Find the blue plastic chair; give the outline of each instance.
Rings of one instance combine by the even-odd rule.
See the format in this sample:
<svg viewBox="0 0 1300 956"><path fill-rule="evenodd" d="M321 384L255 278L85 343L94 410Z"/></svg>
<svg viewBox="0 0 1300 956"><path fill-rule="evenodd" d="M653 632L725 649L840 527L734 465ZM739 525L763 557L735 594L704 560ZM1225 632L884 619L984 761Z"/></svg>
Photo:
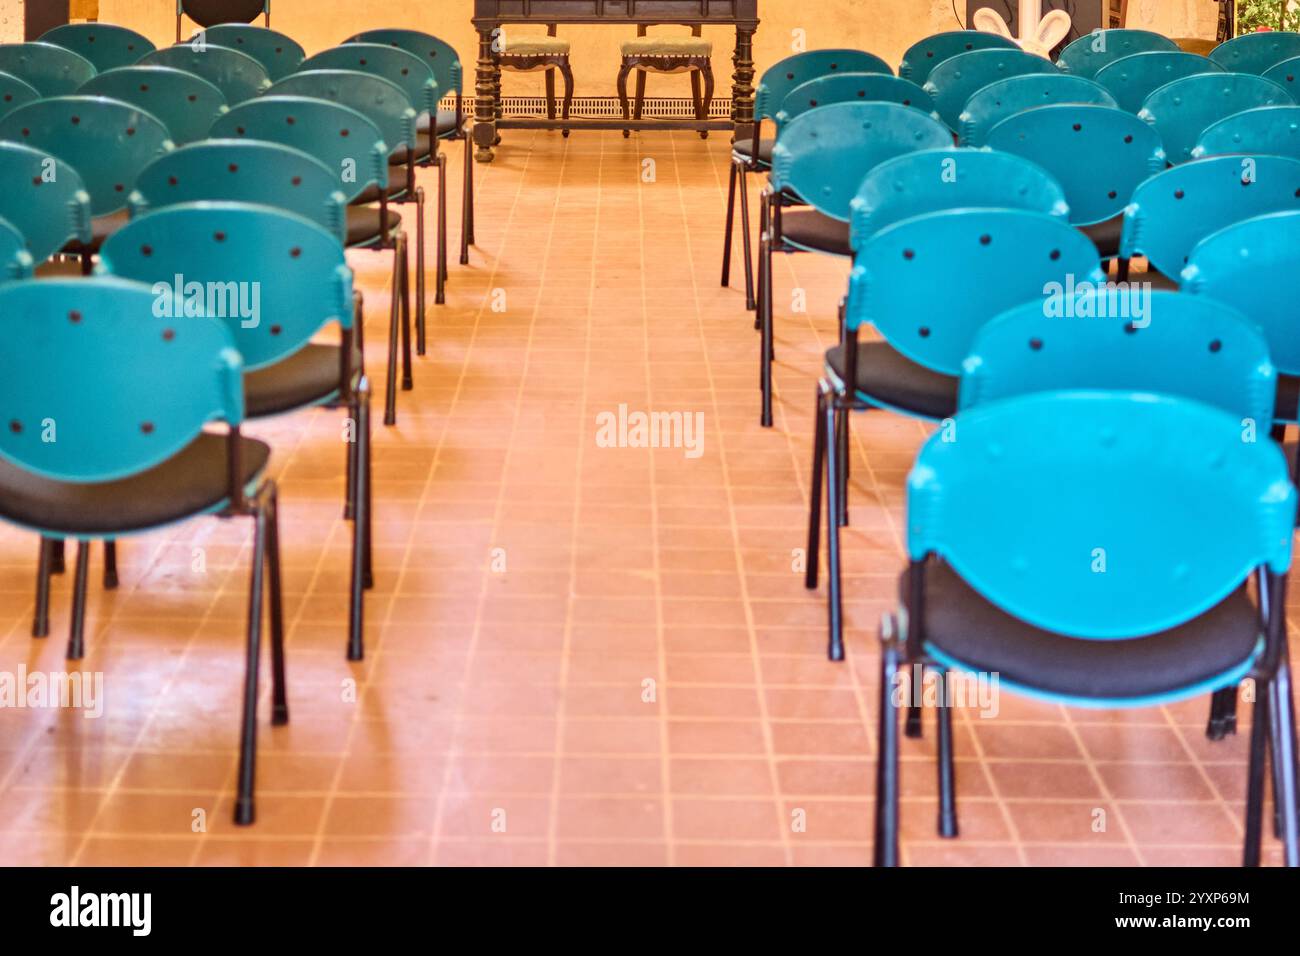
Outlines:
<svg viewBox="0 0 1300 956"><path fill-rule="evenodd" d="M1032 210L1068 222L1069 208L1062 187L1049 173L1025 159L998 151L946 148L908 153L880 163L867 174L851 203L850 246L856 252L876 233L896 223L925 214L960 208L1004 208Z"/></svg>
<svg viewBox="0 0 1300 956"><path fill-rule="evenodd" d="M1080 36L1061 51L1058 60L1060 69L1074 75L1094 79L1101 70L1120 59L1131 55L1152 52L1178 52L1180 48L1174 41L1162 35L1148 31L1133 29L1103 29Z"/></svg>
<svg viewBox="0 0 1300 956"><path fill-rule="evenodd" d="M1159 130L1169 162L1176 165L1192 158L1192 151L1204 131L1221 119L1252 108L1275 105L1295 105L1288 92L1279 85L1256 75L1243 73L1195 74L1172 82L1154 91L1145 101L1138 115Z"/></svg>
<svg viewBox="0 0 1300 956"><path fill-rule="evenodd" d="M8 73L21 79L37 90L44 98L71 94L97 72L94 65L83 56L62 46L44 42L30 42L19 44L0 44L0 72Z"/></svg>
<svg viewBox="0 0 1300 956"><path fill-rule="evenodd" d="M1112 95L1098 83L1084 77L1058 73L1020 75L995 82L979 90L969 98L961 114L958 131L960 144L979 147L984 145L992 128L1008 117L1037 107L1067 103L1096 105L1114 108L1118 105Z"/></svg>
<svg viewBox="0 0 1300 956"><path fill-rule="evenodd" d="M231 23L227 22L207 28L205 32L207 42L237 50L250 56L261 64L273 82L298 69L305 57L305 51L297 41L282 33L246 23Z"/></svg>
<svg viewBox="0 0 1300 956"><path fill-rule="evenodd" d="M875 165L903 153L952 145L952 134L942 123L915 109L892 103L854 102L834 103L802 114L786 126L773 152L772 179L761 200L758 323L762 335L760 371L762 390L762 426L772 425L772 392L771 369L773 346L772 253L816 252L850 257L849 232L850 205L862 180ZM786 195L795 195L812 209L785 211Z"/></svg>
<svg viewBox="0 0 1300 956"><path fill-rule="evenodd" d="M807 588L817 587L822 479L825 472L827 496L829 659L844 659L839 527L847 523L847 472L850 413L855 410L884 409L928 420L945 420L956 412L960 368L980 327L1009 308L1036 299L1042 303L1052 285L1105 281L1095 249L1086 236L1060 219L1029 210L957 208L915 216L876 232L858 249L850 279L842 343L827 352L824 374L818 388L806 576ZM872 325L885 341L858 342L858 331L865 325ZM936 180L932 189L942 192L945 184Z"/></svg>
<svg viewBox="0 0 1300 956"><path fill-rule="evenodd" d="M1094 79L1111 92L1121 109L1137 114L1147 97L1158 88L1183 77L1206 73L1222 73L1223 68L1206 57L1182 51L1166 52L1136 53L1113 61L1097 72Z"/></svg>
<svg viewBox="0 0 1300 956"><path fill-rule="evenodd" d="M348 442L346 514L353 519L348 658L361 660L364 590L370 573L369 390L356 337L352 275L337 237L308 219L278 209L245 203L199 202L166 207L132 221L105 244L101 259L107 273L151 285L172 313L189 323L196 310L206 320L224 324L244 361L244 398L247 418L264 418L316 406L347 409L358 439ZM339 346L312 342L322 330L338 326L343 338Z"/></svg>
<svg viewBox="0 0 1300 956"><path fill-rule="evenodd" d="M152 52L141 59L139 65L165 66L189 72L201 77L220 89L229 105L233 106L265 93L271 82L266 70L256 59L242 52L211 43L201 45L179 44Z"/></svg>
<svg viewBox="0 0 1300 956"><path fill-rule="evenodd" d="M1243 442L1241 417L1199 402L1141 392L1056 391L983 404L964 411L923 446L908 480L907 526L908 569L901 583L902 611L882 623L875 860L879 866L899 863L899 687L905 687L901 667L923 665L937 670L940 835L957 836L952 716L946 688L954 674L970 680L996 673L1000 688L1062 705L1113 708L1158 706L1255 680L1243 861L1249 866L1260 862L1265 749L1271 737L1286 864L1298 865L1295 729L1284 608L1297 501L1282 456L1270 442ZM1134 494L1134 475L1155 494ZM1248 586L1256 576L1261 596L1253 599Z"/></svg>
<svg viewBox="0 0 1300 956"><path fill-rule="evenodd" d="M8 188L0 191L0 217L15 227L24 238L26 246L36 264L43 263L70 243L90 243L92 236L91 200L77 171L61 160L51 157L46 151L10 142L0 142L0 182L8 183Z"/></svg>
<svg viewBox="0 0 1300 956"><path fill-rule="evenodd" d="M1176 284L1198 241L1236 222L1272 212L1300 211L1300 159L1263 155L1258 156L1221 156L1194 161L1165 170L1138 186L1126 210L1119 254L1121 262L1142 254L1159 274Z"/></svg>
<svg viewBox="0 0 1300 956"><path fill-rule="evenodd" d="M957 55L938 65L930 74L923 87L931 95L941 117L953 131L959 130L962 111L973 94L992 83L1014 76L1058 73L1058 68L1048 60L1017 49L985 49Z"/></svg>
<svg viewBox="0 0 1300 956"><path fill-rule="evenodd" d="M952 57L977 50L991 49L1018 50L1018 45L1012 40L996 34L972 30L959 30L929 36L912 45L904 54L897 74L923 87L934 68Z"/></svg>
<svg viewBox="0 0 1300 956"><path fill-rule="evenodd" d="M1069 203L1071 221L1092 239L1102 257L1108 259L1118 255L1122 226L1122 214L1135 188L1153 174L1167 167L1158 132L1132 114L1109 107L1065 104L1041 107L1011 116L993 128L985 145L1021 156L1048 170L1062 185Z"/></svg>
<svg viewBox="0 0 1300 956"><path fill-rule="evenodd" d="M841 102L889 102L914 108L940 121L931 98L924 90L909 81L888 74L874 73L845 73L841 72L814 79L797 87L787 96L773 119L777 140L786 125L799 115L819 107Z"/></svg>
<svg viewBox="0 0 1300 956"><path fill-rule="evenodd" d="M86 23L63 24L48 31L39 38L39 42L54 44L76 52L91 62L99 72L132 65L156 48L152 41L134 30L112 24L92 22Z"/></svg>
<svg viewBox="0 0 1300 956"><path fill-rule="evenodd" d="M227 110L226 98L217 87L196 74L165 66L132 66L109 70L93 77L78 91L78 95L93 95L109 97L137 106L161 120L168 130L173 143L181 145L203 139L217 117Z"/></svg>
<svg viewBox="0 0 1300 956"><path fill-rule="evenodd" d="M1267 31L1252 33L1245 33L1223 42L1209 54L1210 58L1221 65L1227 71L1261 75L1282 61L1300 56L1300 34L1288 31Z"/></svg>
<svg viewBox="0 0 1300 956"><path fill-rule="evenodd" d="M26 238L18 228L7 220L0 218L0 284L28 278L32 275L34 266L33 257L27 248Z"/></svg>
<svg viewBox="0 0 1300 956"><path fill-rule="evenodd" d="M24 104L38 100L42 96L37 90L24 80L11 74L0 72L0 118Z"/></svg>
<svg viewBox="0 0 1300 956"><path fill-rule="evenodd" d="M57 537L78 540L68 658L76 660L84 656L84 620L90 543L158 529L202 515L247 516L255 526L235 823L248 824L254 821L254 778L263 598L269 569L273 725L288 723L276 484L264 475L271 448L239 433L244 416L240 357L226 328L216 321L158 316L156 292L146 285L106 277L13 283L0 287L0 327L7 347L0 351L0 380L5 382L7 426L0 435L0 518L42 535L43 600L48 613L48 573ZM51 421L57 422L57 441L42 441ZM219 420L227 425L224 435L206 428Z"/></svg>
<svg viewBox="0 0 1300 956"><path fill-rule="evenodd" d="M1193 159L1225 154L1272 155L1300 158L1300 106L1279 105L1255 108L1231 115L1209 126L1201 135L1192 152Z"/></svg>
<svg viewBox="0 0 1300 956"><path fill-rule="evenodd" d="M1265 78L1279 84L1295 99L1300 91L1300 55L1281 62L1267 70L1262 74Z"/></svg>

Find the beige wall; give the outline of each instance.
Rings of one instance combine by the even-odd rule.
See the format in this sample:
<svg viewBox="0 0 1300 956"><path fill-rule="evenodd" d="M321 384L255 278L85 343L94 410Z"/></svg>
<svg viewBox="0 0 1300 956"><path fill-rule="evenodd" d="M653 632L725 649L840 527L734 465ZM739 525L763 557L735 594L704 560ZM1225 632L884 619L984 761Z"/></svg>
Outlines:
<svg viewBox="0 0 1300 956"><path fill-rule="evenodd" d="M803 31L807 48L839 46L865 48L896 64L907 46L929 34L956 27L951 0L759 0L762 25L756 38L756 60L760 70L793 51L797 31ZM468 88L472 90L477 44L470 20L473 0L273 0L273 26L295 37L311 53L335 44L354 32L377 26L408 26L438 34L457 48L466 67ZM618 41L630 33L626 28L577 26L560 30L573 44L573 60L578 94L612 95L618 66ZM1150 27L1172 35L1212 36L1216 3L1211 0L1130 0L1130 25ZM174 41L174 0L100 0L100 19L137 28L160 44ZM715 67L721 93L730 78L733 33L721 27L705 31L715 42ZM508 76L506 93L540 91L540 74ZM682 77L651 78L650 93L688 90L689 86Z"/></svg>
<svg viewBox="0 0 1300 956"><path fill-rule="evenodd" d="M0 42L22 42L24 35L23 12L24 0L0 0Z"/></svg>

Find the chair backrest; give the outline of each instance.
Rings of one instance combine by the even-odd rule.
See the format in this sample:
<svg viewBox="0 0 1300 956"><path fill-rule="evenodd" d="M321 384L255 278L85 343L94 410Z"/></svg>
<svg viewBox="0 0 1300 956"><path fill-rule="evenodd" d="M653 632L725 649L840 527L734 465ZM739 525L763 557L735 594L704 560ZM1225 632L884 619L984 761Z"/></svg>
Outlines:
<svg viewBox="0 0 1300 956"><path fill-rule="evenodd" d="M178 18L182 13L201 26L208 27L230 23L251 23L259 17L265 15L269 21L270 0L177 0L177 12Z"/></svg>
<svg viewBox="0 0 1300 956"><path fill-rule="evenodd" d="M164 461L189 444L210 421L224 420L235 426L243 419L243 388L240 358L227 331L217 322L181 321L157 316L158 298L149 286L108 277L12 282L0 288L0 333L6 344L0 351L0 380L5 381L5 425L0 431L0 456L24 469L51 479L78 482L108 481L138 474ZM57 429L57 441L45 440L51 428Z"/></svg>
<svg viewBox="0 0 1300 956"><path fill-rule="evenodd" d="M101 216L124 208L137 175L151 160L174 147L162 122L147 112L125 102L98 96L63 96L29 103L0 119L0 139L23 144L63 160L80 174L90 198L93 216Z"/></svg>
<svg viewBox="0 0 1300 956"><path fill-rule="evenodd" d="M1137 287L1086 288L1052 304L1065 308L1045 309L1042 299L1021 304L982 326L963 365L959 407L963 408L1037 392L1072 390L1148 391L1198 400L1253 422L1261 438L1272 422L1278 380L1262 333L1240 313L1213 300L1162 290L1146 293Z"/></svg>
<svg viewBox="0 0 1300 956"><path fill-rule="evenodd" d="M1294 101L1284 88L1258 75L1242 73L1210 73L1188 76L1171 82L1151 93L1144 102L1138 115L1159 130L1170 163L1175 164L1188 161L1202 133L1215 122L1233 114L1257 107L1273 105L1294 105Z"/></svg>
<svg viewBox="0 0 1300 956"><path fill-rule="evenodd" d="M1008 117L991 130L984 145L1019 155L1043 167L1063 185L1069 205L1071 221L1078 226L1107 221L1123 211L1137 185L1167 166L1158 132L1131 113L1103 106L1063 104L1036 108Z"/></svg>
<svg viewBox="0 0 1300 956"><path fill-rule="evenodd" d="M230 202L200 202L164 207L132 221L107 239L100 254L105 272L152 285L174 315L192 317L197 313L225 324L249 371L268 366L300 350L324 327L335 324L350 330L353 315L352 276L337 236L301 216L267 206Z"/></svg>
<svg viewBox="0 0 1300 956"><path fill-rule="evenodd" d="M1036 627L1080 639L1115 640L1141 637L1175 627L1215 607L1262 565L1281 575L1288 570L1297 499L1280 449L1270 441L1243 442L1240 416L1188 399L1137 392L1074 391L1041 393L975 406L955 418L958 441L946 440L942 429L924 445L908 479L908 552L914 562L937 553L978 593L1005 611Z"/></svg>
<svg viewBox="0 0 1300 956"><path fill-rule="evenodd" d="M1094 81L1081 76L1059 73L1017 75L995 82L975 92L968 100L961 114L958 131L961 145L983 146L991 129L1000 121L1014 114L1040 106L1064 103L1078 103L1117 107L1117 103L1107 90Z"/></svg>
<svg viewBox="0 0 1300 956"><path fill-rule="evenodd" d="M43 262L74 240L86 243L92 240L91 199L78 172L64 161L53 157L47 151L9 142L0 142L0 181L7 185L0 193L0 216L13 225L25 238L27 247L36 263Z"/></svg>
<svg viewBox="0 0 1300 956"><path fill-rule="evenodd" d="M94 65L83 56L62 46L46 42L30 42L18 44L0 44L0 71L14 75L23 80L45 97L71 94L97 72Z"/></svg>
<svg viewBox="0 0 1300 956"><path fill-rule="evenodd" d="M357 34L349 38L345 43L374 43L400 48L426 61L433 71L439 90L443 96L453 91L457 94L458 108L463 82L463 66L455 49L449 44L435 36L415 30L399 29L374 29Z"/></svg>
<svg viewBox="0 0 1300 956"><path fill-rule="evenodd" d="M271 81L265 69L257 60L240 51L208 43L203 45L180 44L155 51L142 58L139 65L159 65L187 71L205 79L221 90L228 104L232 106L260 95L270 86Z"/></svg>
<svg viewBox="0 0 1300 956"><path fill-rule="evenodd" d="M151 113L166 126L174 143L179 145L205 138L212 122L227 109L225 97L217 87L196 74L165 66L132 66L113 69L95 76L78 91L78 95L95 95L108 97L132 104Z"/></svg>
<svg viewBox="0 0 1300 956"><path fill-rule="evenodd" d="M333 102L353 109L368 117L377 126L385 143L393 150L403 146L414 148L417 114L403 89L380 76L344 69L323 69L294 73L274 83L267 95L309 97Z"/></svg>
<svg viewBox="0 0 1300 956"><path fill-rule="evenodd" d="M1210 58L1221 65L1228 71L1261 75L1280 62L1300 55L1300 34L1288 31L1267 31L1263 32L1244 33L1221 44L1209 54Z"/></svg>
<svg viewBox="0 0 1300 956"><path fill-rule="evenodd" d="M1264 78L1280 84L1295 100L1300 93L1300 55L1280 62L1263 73Z"/></svg>
<svg viewBox="0 0 1300 956"><path fill-rule="evenodd" d="M40 98L41 94L27 82L11 74L0 72L0 116L5 115L20 106Z"/></svg>
<svg viewBox="0 0 1300 956"><path fill-rule="evenodd" d="M1115 60L1098 71L1094 79L1111 92L1121 109L1137 114L1147 97L1158 88L1177 79L1202 73L1224 73L1221 66L1204 56L1180 51L1140 52Z"/></svg>
<svg viewBox="0 0 1300 956"><path fill-rule="evenodd" d="M755 94L754 113L756 122L774 117L791 91L810 80L836 73L871 73L892 74L892 69L880 57L865 51L839 48L808 51L787 57L766 70L761 77Z"/></svg>
<svg viewBox="0 0 1300 956"><path fill-rule="evenodd" d="M139 174L131 202L134 217L160 208L197 201L233 201L271 206L293 212L323 226L343 244L346 237L346 196L341 192L339 174L305 152L282 144L259 140L213 139L185 146L155 160Z"/></svg>
<svg viewBox="0 0 1300 956"><path fill-rule="evenodd" d="M945 125L917 110L892 103L847 102L820 107L803 114L785 126L781 140L774 146L772 181L774 190L790 189L823 214L842 221L849 220L851 202L866 174L881 162L906 152L952 145L952 134Z"/></svg>
<svg viewBox="0 0 1300 956"><path fill-rule="evenodd" d="M258 61L263 66L272 82L296 70L305 57L305 51L299 43L287 35L267 28L246 23L223 23L206 29L207 42L243 52Z"/></svg>
<svg viewBox="0 0 1300 956"><path fill-rule="evenodd" d="M39 38L40 42L50 43L75 51L88 60L101 72L119 67L132 65L142 57L156 48L152 41L136 31L112 24L91 22L85 23L64 24L48 31Z"/></svg>
<svg viewBox="0 0 1300 956"><path fill-rule="evenodd" d="M32 274L34 266L33 257L27 248L25 236L17 227L0 217L0 283L29 278Z"/></svg>
<svg viewBox="0 0 1300 956"><path fill-rule="evenodd" d="M1236 222L1273 212L1300 211L1300 159L1268 155L1252 156L1219 156L1194 161L1162 171L1137 187L1126 210L1119 254L1122 259L1142 254L1163 274L1177 280L1198 241Z"/></svg>
<svg viewBox="0 0 1300 956"><path fill-rule="evenodd" d="M310 97L266 96L240 105L218 119L209 133L212 138L263 140L290 146L318 159L337 176L340 189L350 202L372 184L384 190L388 184L388 147L376 125L360 112L336 103Z"/></svg>
<svg viewBox="0 0 1300 956"><path fill-rule="evenodd" d="M429 62L400 48L382 44L364 43L348 43L320 52L305 60L300 67L301 72L325 70L348 70L379 76L400 87L418 113L435 113L440 95L439 89Z"/></svg>
<svg viewBox="0 0 1300 956"><path fill-rule="evenodd" d="M1157 33L1134 29L1102 29L1081 36L1063 49L1058 59L1060 69L1074 75L1090 78L1094 78L1101 69L1126 56L1148 52L1171 52L1180 50L1175 41Z"/></svg>
<svg viewBox="0 0 1300 956"><path fill-rule="evenodd" d="M890 102L917 109L939 121L931 96L915 84L888 74L872 73L836 73L812 80L797 87L787 96L774 118L778 137L786 125L796 117L812 109L838 102Z"/></svg>
<svg viewBox="0 0 1300 956"><path fill-rule="evenodd" d="M992 83L1012 76L1060 72L1056 66L1044 58L1016 49L985 49L959 54L944 61L931 72L924 86L933 98L940 116L954 130L959 129L961 115L967 101L975 92Z"/></svg>
<svg viewBox="0 0 1300 956"><path fill-rule="evenodd" d="M1201 135L1192 152L1192 159L1224 154L1275 155L1300 158L1300 106L1278 105L1245 110L1227 117L1209 126Z"/></svg>
<svg viewBox="0 0 1300 956"><path fill-rule="evenodd" d="M1300 375L1300 328L1294 319L1295 303L1300 296L1300 212L1278 212L1236 222L1203 239L1192 251L1188 265L1183 271L1182 291L1192 295L1203 295L1235 308L1256 324L1268 340L1271 358L1279 372L1289 375Z"/></svg>
<svg viewBox="0 0 1300 956"><path fill-rule="evenodd" d="M870 235L858 250L851 275L845 325L850 331L870 323L901 353L925 367L950 375L958 375L976 332L986 322L1017 304L1036 299L1042 302L1057 284L1104 281L1096 249L1087 237L1059 219L1025 209L951 209L906 219Z"/></svg>
<svg viewBox="0 0 1300 956"><path fill-rule="evenodd" d="M874 233L902 220L942 210L962 208L1007 208L1033 210L1068 222L1069 209L1063 188L1049 173L1029 161L1006 152L947 148L908 153L882 162L865 176L851 204L851 247L858 250Z"/></svg>
<svg viewBox="0 0 1300 956"><path fill-rule="evenodd" d="M899 76L923 87L934 68L945 61L962 53L986 49L1020 49L1013 40L997 34L973 30L959 30L932 35L917 42L905 52L898 71Z"/></svg>

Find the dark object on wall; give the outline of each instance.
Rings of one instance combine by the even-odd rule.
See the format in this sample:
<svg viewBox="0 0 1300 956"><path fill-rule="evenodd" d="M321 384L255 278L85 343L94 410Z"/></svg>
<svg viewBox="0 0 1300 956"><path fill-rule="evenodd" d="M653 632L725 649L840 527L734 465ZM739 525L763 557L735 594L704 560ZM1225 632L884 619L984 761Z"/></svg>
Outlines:
<svg viewBox="0 0 1300 956"><path fill-rule="evenodd" d="M69 0L37 0L25 4L24 13L24 21L25 39L29 41L35 40L49 30L69 22Z"/></svg>
<svg viewBox="0 0 1300 956"><path fill-rule="evenodd" d="M1053 10L1063 10L1071 15L1072 23L1071 30L1062 46L1097 29L1122 27L1123 23L1123 0L1043 0L1043 14ZM1011 28L1013 35L1019 36L1018 12L1019 0L967 0L966 22L969 27L975 12L987 6L1001 15Z"/></svg>

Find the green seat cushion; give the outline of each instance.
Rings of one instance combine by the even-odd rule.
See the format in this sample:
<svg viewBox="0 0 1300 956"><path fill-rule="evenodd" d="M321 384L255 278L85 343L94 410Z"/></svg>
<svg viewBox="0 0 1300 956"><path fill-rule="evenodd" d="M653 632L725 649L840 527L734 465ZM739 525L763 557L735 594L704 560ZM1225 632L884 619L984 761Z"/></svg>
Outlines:
<svg viewBox="0 0 1300 956"><path fill-rule="evenodd" d="M712 41L701 37L685 36L647 36L633 38L623 42L621 48L623 56L683 56L700 57L711 56L713 47Z"/></svg>

